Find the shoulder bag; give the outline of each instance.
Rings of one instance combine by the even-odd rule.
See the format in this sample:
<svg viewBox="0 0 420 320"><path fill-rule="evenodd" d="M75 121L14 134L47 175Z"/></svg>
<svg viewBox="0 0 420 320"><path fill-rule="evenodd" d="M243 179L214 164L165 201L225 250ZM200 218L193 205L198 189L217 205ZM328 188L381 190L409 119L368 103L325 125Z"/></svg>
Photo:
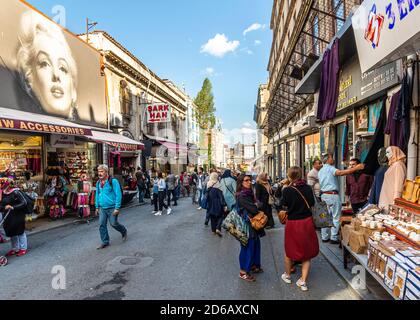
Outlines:
<svg viewBox="0 0 420 320"><path fill-rule="evenodd" d="M257 215L253 217L249 217L250 223L251 221L252 228L258 231L264 229L267 224L268 220L268 218L265 214L265 213L260 211Z"/></svg>
<svg viewBox="0 0 420 320"><path fill-rule="evenodd" d="M313 208L310 207L306 199L303 195L297 188L293 187L291 188L293 188L299 193L304 200L309 210L310 209L311 210L314 222L315 228L318 229L329 228L333 226L333 220L332 215L329 209L327 204L323 201L319 202L312 189L315 201L315 204Z"/></svg>

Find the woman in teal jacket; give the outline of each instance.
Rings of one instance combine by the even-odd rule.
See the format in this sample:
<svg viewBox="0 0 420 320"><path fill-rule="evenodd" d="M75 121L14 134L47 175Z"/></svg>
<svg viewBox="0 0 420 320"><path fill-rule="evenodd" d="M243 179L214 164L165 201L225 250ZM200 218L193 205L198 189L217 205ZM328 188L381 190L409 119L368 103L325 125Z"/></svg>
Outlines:
<svg viewBox="0 0 420 320"><path fill-rule="evenodd" d="M236 203L236 199L235 195L237 187L237 183L235 179L232 177L231 170L226 170L222 176L221 179L220 185L220 189L222 190L228 209L229 213L232 210Z"/></svg>

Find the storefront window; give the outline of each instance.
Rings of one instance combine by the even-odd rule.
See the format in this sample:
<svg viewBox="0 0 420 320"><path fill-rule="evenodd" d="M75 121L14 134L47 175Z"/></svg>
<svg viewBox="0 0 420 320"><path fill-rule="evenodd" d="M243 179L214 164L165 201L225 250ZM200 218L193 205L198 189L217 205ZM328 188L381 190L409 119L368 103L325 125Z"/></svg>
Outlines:
<svg viewBox="0 0 420 320"><path fill-rule="evenodd" d="M286 155L287 155L286 150L286 144L283 144L279 147L281 147L281 155L280 159L281 163L281 167L280 178L286 178L287 174L286 163L287 162Z"/></svg>
<svg viewBox="0 0 420 320"><path fill-rule="evenodd" d="M304 176L306 177L309 172L312 168L312 166L313 162L317 159L321 159L320 133L315 133L317 134L309 135L304 137Z"/></svg>
<svg viewBox="0 0 420 320"><path fill-rule="evenodd" d="M0 135L0 176L5 177L13 177L20 188L28 180L36 180L38 184L36 190L32 190L38 193L42 191L42 153L41 149L42 145L42 137L38 136L30 136L13 133L13 134L4 133Z"/></svg>

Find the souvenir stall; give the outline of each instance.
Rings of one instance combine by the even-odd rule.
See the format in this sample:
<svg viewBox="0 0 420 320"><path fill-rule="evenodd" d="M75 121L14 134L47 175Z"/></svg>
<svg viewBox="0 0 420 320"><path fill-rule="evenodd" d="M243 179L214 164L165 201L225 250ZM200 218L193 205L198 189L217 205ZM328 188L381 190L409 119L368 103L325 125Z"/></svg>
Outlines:
<svg viewBox="0 0 420 320"><path fill-rule="evenodd" d="M396 300L420 300L420 176L413 181L405 179L405 157L399 148L392 147L393 151L391 156L391 148L387 148L387 155L390 160L384 178L379 197L379 205L371 204L354 217L349 224L342 227L341 233L345 268L351 256L359 262L385 289Z"/></svg>
<svg viewBox="0 0 420 320"><path fill-rule="evenodd" d="M95 143L86 141L75 137L63 136L56 137L52 134L47 150L47 166L46 173L47 187L44 194L46 207L46 215L53 219L60 219L65 217L67 212L75 214L81 218L86 218L90 216L91 209L95 203L95 190L90 186L95 185L97 180L98 152L99 145Z"/></svg>

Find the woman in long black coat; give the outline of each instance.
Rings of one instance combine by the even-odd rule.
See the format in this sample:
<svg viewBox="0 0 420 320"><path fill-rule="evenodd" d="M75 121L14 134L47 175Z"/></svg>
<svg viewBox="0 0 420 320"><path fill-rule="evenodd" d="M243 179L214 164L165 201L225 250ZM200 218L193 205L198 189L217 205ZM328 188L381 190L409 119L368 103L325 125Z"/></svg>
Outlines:
<svg viewBox="0 0 420 320"><path fill-rule="evenodd" d="M273 211L274 197L274 193L268 181L268 175L263 173L258 177L256 186L255 187L255 191L257 200L261 205L261 210L264 212L268 219L266 229L270 229L275 227L275 224L272 212Z"/></svg>
<svg viewBox="0 0 420 320"><path fill-rule="evenodd" d="M226 202L224 198L222 190L220 188L220 184L218 180L218 174L213 172L210 176L210 179L207 185L207 212L210 218L211 222L211 226L213 234L217 235L222 238L221 230L224 214L227 208Z"/></svg>
<svg viewBox="0 0 420 320"><path fill-rule="evenodd" d="M11 179L4 179L1 181L0 206L0 212L2 212L4 218L10 210L10 213L5 220L3 226L7 237L11 238L12 249L8 252L7 256L24 256L27 252L27 239L25 231L26 203L24 197L19 189L14 187L14 181Z"/></svg>

